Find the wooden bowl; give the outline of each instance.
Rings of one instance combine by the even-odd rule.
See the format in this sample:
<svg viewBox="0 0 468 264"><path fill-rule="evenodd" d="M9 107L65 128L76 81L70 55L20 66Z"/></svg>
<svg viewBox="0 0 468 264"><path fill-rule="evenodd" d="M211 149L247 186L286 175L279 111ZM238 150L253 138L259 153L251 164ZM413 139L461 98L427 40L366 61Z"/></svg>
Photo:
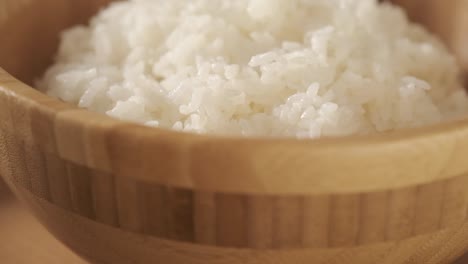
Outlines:
<svg viewBox="0 0 468 264"><path fill-rule="evenodd" d="M300 140L248 139L189 135L125 123L66 104L42 94L27 85L49 65L57 44L59 31L85 20L108 2L104 0L0 0L0 63L4 70L0 70L0 172L14 192L29 205L39 219L53 234L81 256L95 263L248 264L350 263L354 264L449 263L468 249L468 121L382 135L321 140ZM424 13L419 18L437 17L436 31L446 38L462 61L465 57L458 40L463 39L455 18L448 23L434 6L439 0L422 1ZM458 10L460 1L445 1L443 10ZM404 2L413 7L414 2Z"/></svg>

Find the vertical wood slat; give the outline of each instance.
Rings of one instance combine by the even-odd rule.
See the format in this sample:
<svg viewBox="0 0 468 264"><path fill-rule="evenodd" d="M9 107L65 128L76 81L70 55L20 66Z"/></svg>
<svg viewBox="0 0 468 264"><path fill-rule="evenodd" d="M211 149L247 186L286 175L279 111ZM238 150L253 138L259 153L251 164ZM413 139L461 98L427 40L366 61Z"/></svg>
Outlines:
<svg viewBox="0 0 468 264"><path fill-rule="evenodd" d="M118 226L117 207L115 197L115 188L114 177L110 174L103 172L99 172L95 171L91 173L92 196L93 198L94 209L97 221L106 224L113 226Z"/></svg>
<svg viewBox="0 0 468 264"><path fill-rule="evenodd" d="M117 176L114 180L115 180L115 193L118 216L119 227L123 228L123 229L135 232L143 232L143 224L141 219L139 207L138 208L139 201L136 182L132 179L125 177L121 177Z"/></svg>
<svg viewBox="0 0 468 264"><path fill-rule="evenodd" d="M37 112L37 105L30 101L20 96L15 96L11 94L3 97L6 109L2 110L9 116L6 120L9 125L9 133L13 133L12 143L10 142L13 147L13 151L8 154L13 156L14 161L13 172L17 182L24 186L37 196L44 199L50 199L50 195L46 173L44 157L42 153L42 149L34 137L33 128L34 122L33 117L33 113ZM18 86L16 91L24 95L28 95L35 92L26 87Z"/></svg>
<svg viewBox="0 0 468 264"><path fill-rule="evenodd" d="M5 95L0 93L0 149L0 174L6 177L12 177L14 173L12 173L14 162L14 157L11 156L12 145L15 142L13 130L13 121L10 114L9 97ZM0 82L5 82L0 73Z"/></svg>
<svg viewBox="0 0 468 264"><path fill-rule="evenodd" d="M9 144L10 146L13 137L8 133L0 127L0 175L2 175L5 177L12 177L12 168L13 164L10 154L9 156L10 151L9 148L10 150Z"/></svg>
<svg viewBox="0 0 468 264"><path fill-rule="evenodd" d="M456 225L460 224L464 221L468 220L467 216L468 202L468 195L467 191L468 181L468 177L458 177L451 179L447 180L444 184L443 199L443 204L442 208L440 224L441 228L447 228Z"/></svg>
<svg viewBox="0 0 468 264"><path fill-rule="evenodd" d="M168 232L170 233L169 238L179 241L193 242L195 238L193 211L194 207L193 204L194 200L192 191L184 189L168 188L167 192L168 208L167 213L169 214L168 219Z"/></svg>
<svg viewBox="0 0 468 264"><path fill-rule="evenodd" d="M11 161L10 171L12 179L16 182L21 184L30 189L31 189L31 184L26 166L25 154L26 142L32 143L30 133L30 117L28 111L29 106L27 104L19 102L19 98L11 95L7 95L3 94L0 98L0 111L3 113L0 115L3 119L0 125L7 137L6 151ZM8 84L10 80L1 80Z"/></svg>
<svg viewBox="0 0 468 264"><path fill-rule="evenodd" d="M27 183L27 179L25 179L27 170L25 168L24 160L22 156L22 152L21 139L16 132L15 121L13 112L16 107L12 101L12 94L0 93L0 160L0 176L7 177L11 182L18 183ZM7 76L0 74L0 88L11 83L13 81ZM3 14L5 19L9 14L10 10L5 9ZM2 71L1 67L0 71Z"/></svg>
<svg viewBox="0 0 468 264"><path fill-rule="evenodd" d="M84 140L84 152L85 158L84 163L91 167L104 172L112 173L112 162L109 153L110 150L108 140L109 133L117 127L118 122L114 120L103 117L96 117L95 114L90 112L84 113L74 113L73 118L83 121L84 120L89 120L87 126L82 133L82 136Z"/></svg>
<svg viewBox="0 0 468 264"><path fill-rule="evenodd" d="M14 156L11 158L15 161L12 170L12 175L16 182L17 182L24 186L30 190L32 189L31 180L28 175L27 165L25 155L26 157L26 147L25 142L21 140L18 136L14 136L13 139L14 140L10 145L9 155Z"/></svg>
<svg viewBox="0 0 468 264"><path fill-rule="evenodd" d="M41 151L35 146L30 146L24 151L25 155L25 159L26 169L28 173L27 176L30 180L31 184L31 190L34 194L43 199L49 200L51 199L50 195L48 178L47 177L46 165L45 158L45 154Z"/></svg>
<svg viewBox="0 0 468 264"><path fill-rule="evenodd" d="M73 112L66 111L57 114L55 118L54 125L54 133L56 141L57 148L57 152L60 157L68 160L76 164L80 164L84 165L83 162L85 159L85 152L84 137L82 129L77 129L75 122L70 116Z"/></svg>
<svg viewBox="0 0 468 264"><path fill-rule="evenodd" d="M67 171L65 162L56 156L52 154L46 153L45 158L46 171L50 194L51 202L60 207L67 210L72 210L72 201L70 191L70 187L69 180L67 176Z"/></svg>
<svg viewBox="0 0 468 264"><path fill-rule="evenodd" d="M91 219L95 219L94 207L91 183L91 173L88 168L70 163L67 163L66 166L70 188L70 190L72 205L74 211L81 215Z"/></svg>
<svg viewBox="0 0 468 264"><path fill-rule="evenodd" d="M362 194L360 200L360 219L358 240L358 244L364 244L380 242L385 240L387 224L387 217L389 192L384 191L380 192L366 194Z"/></svg>
<svg viewBox="0 0 468 264"><path fill-rule="evenodd" d="M13 132L18 141L29 146L34 143L32 130L32 126L31 113L33 108L32 104L19 97L13 96L9 98L8 107L15 110L9 111L13 126Z"/></svg>
<svg viewBox="0 0 468 264"><path fill-rule="evenodd" d="M55 118L57 113L69 110L72 107L60 101L53 100L53 98L49 98L46 102L44 99L44 103L47 103L48 108L40 109L32 109L30 113L31 117L31 129L32 137L34 142L43 152L48 153L57 153L57 145L55 131Z"/></svg>
<svg viewBox="0 0 468 264"><path fill-rule="evenodd" d="M433 232L439 229L441 221L442 214L443 198L444 186L438 182L434 183L423 185L418 188L415 206L415 214L413 230L413 234L419 234Z"/></svg>
<svg viewBox="0 0 468 264"><path fill-rule="evenodd" d="M169 231L169 220L170 222L168 211L169 207L168 202L168 192L164 186L147 186L143 184L139 184L137 188L138 203L135 207L139 208L139 214L141 218L142 229L143 229L145 233L159 237L163 237L168 238L170 234Z"/></svg>
<svg viewBox="0 0 468 264"><path fill-rule="evenodd" d="M387 231L386 232L386 240L397 240L406 238L410 237L413 231L413 226L414 222L417 193L414 188L406 188L397 190L390 192L389 202Z"/></svg>
<svg viewBox="0 0 468 264"><path fill-rule="evenodd" d="M360 208L360 199L359 195L350 194L352 195L336 195L331 197L330 214L329 239L329 245L333 247L343 247L356 245L357 243L359 229L360 215L359 216Z"/></svg>
<svg viewBox="0 0 468 264"><path fill-rule="evenodd" d="M248 198L247 204L248 240L248 246L252 248L261 249L273 248L273 240L275 231L274 226L274 199L270 197L253 196Z"/></svg>
<svg viewBox="0 0 468 264"><path fill-rule="evenodd" d="M273 244L273 248L296 247L300 247L302 243L302 235L301 233L303 228L302 221L303 220L302 213L303 208L302 205L302 201L301 197L296 197L279 197L275 198L274 207L275 212L273 218L274 233Z"/></svg>
<svg viewBox="0 0 468 264"><path fill-rule="evenodd" d="M32 186L30 177L28 177L28 172L26 158L26 148L33 144L31 129L31 118L30 114L31 110L31 105L21 101L21 98L13 96L2 96L2 100L4 104L2 110L6 116L5 128L7 133L11 133L12 137L10 138L11 142L8 142L8 153L13 159L12 175L15 181L23 185L31 190Z"/></svg>
<svg viewBox="0 0 468 264"><path fill-rule="evenodd" d="M215 199L216 195L214 193L199 191L194 193L194 234L195 238L194 239L196 243L211 245L216 245L216 203Z"/></svg>
<svg viewBox="0 0 468 264"><path fill-rule="evenodd" d="M232 194L217 194L215 199L216 201L216 244L220 246L239 247L244 247L247 243L247 226L246 222L247 216L247 210L246 201L244 197Z"/></svg>
<svg viewBox="0 0 468 264"><path fill-rule="evenodd" d="M24 173L26 172L25 168L20 167L23 161L21 157L20 147L17 141L15 136L9 131L3 131L1 141L3 142L1 146L2 148L1 150L5 157L1 156L2 160L0 163L3 164L1 170L3 176L8 177L13 181L18 182L23 182L24 180L19 173Z"/></svg>
<svg viewBox="0 0 468 264"><path fill-rule="evenodd" d="M313 196L304 198L304 216L303 223L304 227L303 234L303 238L302 238L304 246L309 247L314 247L323 248L329 246L329 237L330 223L329 219L330 213L330 196L326 195L321 196Z"/></svg>

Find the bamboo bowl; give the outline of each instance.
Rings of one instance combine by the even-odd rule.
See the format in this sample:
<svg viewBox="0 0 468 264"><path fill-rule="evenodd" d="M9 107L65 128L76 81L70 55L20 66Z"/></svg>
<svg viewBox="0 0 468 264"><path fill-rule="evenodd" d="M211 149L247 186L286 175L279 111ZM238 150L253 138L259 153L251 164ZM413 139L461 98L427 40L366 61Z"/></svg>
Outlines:
<svg viewBox="0 0 468 264"><path fill-rule="evenodd" d="M68 26L85 21L108 1L102 0L0 0L0 117L0 173L18 197L25 201L48 230L78 254L94 263L228 264L233 263L261 264L342 263L358 264L449 263L468 249L468 121L363 138L357 137L312 141L226 138L190 135L149 128L122 122L77 108L46 96L28 86L49 65L57 44L58 33ZM447 41L464 64L465 59L461 1L433 1L403 2Z"/></svg>

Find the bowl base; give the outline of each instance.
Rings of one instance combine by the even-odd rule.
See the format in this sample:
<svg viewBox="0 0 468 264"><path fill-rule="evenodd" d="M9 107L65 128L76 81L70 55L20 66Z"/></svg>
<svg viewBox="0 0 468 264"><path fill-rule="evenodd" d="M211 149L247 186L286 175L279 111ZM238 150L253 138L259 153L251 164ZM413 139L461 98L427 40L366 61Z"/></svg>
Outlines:
<svg viewBox="0 0 468 264"><path fill-rule="evenodd" d="M282 250L249 250L211 247L163 240L122 230L92 221L60 208L35 196L20 186L14 186L15 193L30 206L41 222L61 241L80 256L94 264L131 264L146 263L197 264L232 264L236 263L255 264L308 264L312 263L335 264L343 263L354 264L407 264L411 263L440 264L450 264L468 250L468 224L427 235L423 235L402 241L388 243L372 244L368 246L334 249Z"/></svg>

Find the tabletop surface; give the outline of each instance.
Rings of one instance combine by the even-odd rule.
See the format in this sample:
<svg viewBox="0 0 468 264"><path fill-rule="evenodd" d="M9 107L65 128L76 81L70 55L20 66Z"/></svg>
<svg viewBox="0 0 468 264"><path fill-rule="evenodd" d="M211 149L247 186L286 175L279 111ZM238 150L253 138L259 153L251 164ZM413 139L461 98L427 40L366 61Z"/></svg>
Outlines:
<svg viewBox="0 0 468 264"><path fill-rule="evenodd" d="M87 264L82 260L74 254L49 234L12 195L6 189L2 182L0 182L0 259L2 264L61 264L65 263L70 264ZM454 264L468 264L468 254L467 256Z"/></svg>
<svg viewBox="0 0 468 264"><path fill-rule="evenodd" d="M6 191L6 187L0 181L0 263L6 264L87 264L74 254L49 234L33 217L10 193Z"/></svg>

